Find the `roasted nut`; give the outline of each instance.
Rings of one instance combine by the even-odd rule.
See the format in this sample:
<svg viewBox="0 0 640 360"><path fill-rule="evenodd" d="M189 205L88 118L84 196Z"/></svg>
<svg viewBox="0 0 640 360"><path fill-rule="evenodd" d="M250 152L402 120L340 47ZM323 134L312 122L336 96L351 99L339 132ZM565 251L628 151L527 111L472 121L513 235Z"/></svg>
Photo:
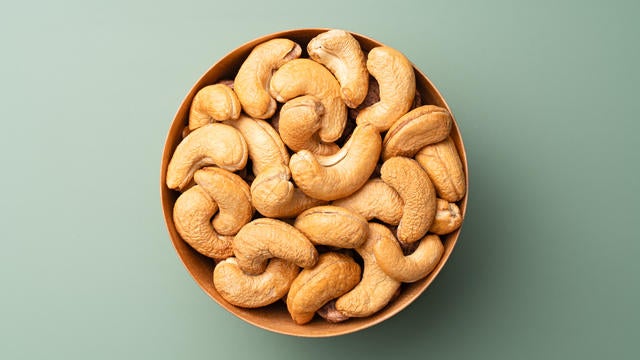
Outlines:
<svg viewBox="0 0 640 360"><path fill-rule="evenodd" d="M230 303L236 306L247 308L255 308L265 306L273 303L285 296L299 271L299 268L293 264L280 259L271 259L264 272L258 275L249 275L243 272L238 265L237 261L233 256L217 264L214 270L213 277L213 282L216 289L221 296Z"/></svg>
<svg viewBox="0 0 640 360"><path fill-rule="evenodd" d="M296 219L294 226L304 234L315 245L324 245L342 248L354 248L360 246L366 239L368 228L366 219L360 215L344 208L333 206L317 206L304 211Z"/></svg>
<svg viewBox="0 0 640 360"><path fill-rule="evenodd" d="M286 302L288 310L293 320L298 324L304 324L311 321L316 311L329 301L342 295L353 288L360 281L361 270L357 263L351 258L342 254L329 252L320 255L317 263L314 267L302 270L294 280L288 293Z"/></svg>
<svg viewBox="0 0 640 360"><path fill-rule="evenodd" d="M222 84L215 84L204 87L197 92L192 102L189 115L189 130L194 130L202 126L216 121L233 120L239 117L241 109L240 103L235 93L229 86Z"/></svg>
<svg viewBox="0 0 640 360"><path fill-rule="evenodd" d="M429 230L429 232L439 235L449 234L460 227L463 219L459 207L455 204L442 199L437 199L437 209L434 221Z"/></svg>
<svg viewBox="0 0 640 360"><path fill-rule="evenodd" d="M333 201L332 205L346 208L363 216L368 221L376 218L390 225L398 225L402 217L403 213L404 202L400 196L395 190L380 179L371 179L364 184L358 191L347 197Z"/></svg>
<svg viewBox="0 0 640 360"><path fill-rule="evenodd" d="M279 128L279 132L283 142L293 151L308 150L314 154L325 155L329 155L338 151L339 147L332 143L327 143L321 142L317 132L321 127L321 118L324 113L324 108L321 102L313 96L309 95L305 95L290 100L285 103L281 109L278 121Z"/></svg>
<svg viewBox="0 0 640 360"><path fill-rule="evenodd" d="M415 158L422 167L427 173L433 184L439 197L450 202L454 202L463 198L466 192L466 185L465 176L461 161L452 139L449 137L444 141L424 147L416 154Z"/></svg>

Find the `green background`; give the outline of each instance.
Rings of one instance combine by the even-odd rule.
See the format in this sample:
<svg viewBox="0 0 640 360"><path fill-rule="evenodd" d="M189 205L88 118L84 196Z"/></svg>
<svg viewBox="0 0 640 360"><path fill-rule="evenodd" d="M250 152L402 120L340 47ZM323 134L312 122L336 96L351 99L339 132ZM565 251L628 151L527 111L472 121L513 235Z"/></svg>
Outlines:
<svg viewBox="0 0 640 360"><path fill-rule="evenodd" d="M640 51L637 1L605 1L423 1L356 2L341 0L315 2L233 1L113 1L25 1L0 4L1 187L0 266L0 359L228 358L405 358L569 359L637 358L640 298L637 225L639 214L639 111ZM299 27L335 27L368 35L400 50L430 77L451 105L463 135L469 159L470 187L468 214L456 250L434 284L406 310L382 324L355 334L329 339L302 339L272 333L250 326L226 312L200 290L176 256L162 218L159 195L160 161L164 138L174 114L190 87L215 61L240 44L267 33Z"/></svg>

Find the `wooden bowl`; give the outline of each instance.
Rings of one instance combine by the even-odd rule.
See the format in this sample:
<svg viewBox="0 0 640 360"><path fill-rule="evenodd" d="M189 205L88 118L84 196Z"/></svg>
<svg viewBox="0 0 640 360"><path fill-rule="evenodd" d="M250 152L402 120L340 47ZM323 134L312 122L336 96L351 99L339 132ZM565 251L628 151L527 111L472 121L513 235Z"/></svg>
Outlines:
<svg viewBox="0 0 640 360"><path fill-rule="evenodd" d="M256 309L243 309L230 304L221 297L214 287L212 274L215 265L213 260L198 253L182 240L176 230L172 215L172 210L179 193L166 187L165 177L168 164L176 147L181 140L183 129L188 122L188 114L191 102L196 92L205 86L223 79L233 79L241 64L255 46L273 38L287 38L297 42L304 50L308 41L320 33L330 29L310 28L284 31L267 35L249 42L232 51L217 62L195 83L181 104L169 129L162 156L160 181L161 199L164 217L169 234L178 255L191 275L202 289L221 306L241 319L258 327L278 333L307 337L326 337L347 334L375 325L391 317L401 311L425 291L443 267L453 250L459 235L460 229L441 238L444 244L445 251L438 265L428 277L411 284L403 284L401 294L386 307L377 313L367 318L353 318L339 324L331 324L316 316L312 322L304 325L298 325L293 322L282 300L267 307ZM420 70L415 68L417 90L421 95L423 104L432 104L447 108L451 112L443 97L431 82ZM467 161L462 139L455 119L451 134L459 153L464 167L468 187L468 174ZM359 34L352 34L360 43L365 53L377 46L384 45L377 41ZM458 204L462 214L466 215L467 194ZM303 49L303 57L307 55Z"/></svg>

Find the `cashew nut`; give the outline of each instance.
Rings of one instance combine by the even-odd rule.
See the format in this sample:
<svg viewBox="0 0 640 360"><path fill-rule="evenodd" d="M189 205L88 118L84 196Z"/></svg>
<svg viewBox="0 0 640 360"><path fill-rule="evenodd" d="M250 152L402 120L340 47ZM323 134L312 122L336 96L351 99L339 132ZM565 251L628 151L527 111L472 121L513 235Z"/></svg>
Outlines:
<svg viewBox="0 0 640 360"><path fill-rule="evenodd" d="M416 154L415 158L427 173L433 183L439 197L450 202L454 202L463 198L466 192L466 182L463 167L455 145L450 137L439 143L426 146Z"/></svg>
<svg viewBox="0 0 640 360"><path fill-rule="evenodd" d="M368 228L366 219L360 215L347 209L335 206L317 206L304 211L296 219L294 226L304 234L314 245L325 245L343 248L354 248L360 246L366 239Z"/></svg>
<svg viewBox="0 0 640 360"><path fill-rule="evenodd" d="M353 288L360 281L361 270L358 264L349 256L332 252L320 254L316 266L301 271L291 285L286 301L289 312L296 324L304 324L311 321L316 311L329 301L342 295Z"/></svg>
<svg viewBox="0 0 640 360"><path fill-rule="evenodd" d="M184 241L197 251L203 255L217 259L222 259L233 255L232 242L234 236L226 236L218 234L214 229L211 223L211 218L218 210L218 206L202 187L195 185L187 190L178 197L173 208L173 217L176 229Z"/></svg>
<svg viewBox="0 0 640 360"><path fill-rule="evenodd" d="M230 257L217 264L213 273L213 282L216 289L221 296L230 303L236 306L247 308L255 308L265 306L273 303L285 296L294 280L299 272L299 268L293 264L280 259L271 259L264 272L258 275L249 275L243 272L238 265L237 261L234 257Z"/></svg>
<svg viewBox="0 0 640 360"><path fill-rule="evenodd" d="M317 262L318 254L312 243L298 230L292 226L282 221L268 218L259 218L245 225L237 234L233 242L233 250L239 266L245 273L253 275L262 273L265 269L269 258L281 258L302 267L311 267Z"/></svg>
<svg viewBox="0 0 640 360"><path fill-rule="evenodd" d="M383 163L381 170L381 176L382 180L396 190L404 202L403 214L398 226L397 232L398 238L401 242L408 243L416 241L426 234L434 220L436 209L436 196L434 188L427 174L418 163L414 160L403 157L392 157Z"/></svg>
<svg viewBox="0 0 640 360"><path fill-rule="evenodd" d="M260 172L251 185L251 193L253 206L264 216L278 218L286 218L295 217L306 209L327 203L324 201L312 198L303 193L299 188L294 188L294 184L290 181L291 173L287 166L280 164L275 164Z"/></svg>
<svg viewBox="0 0 640 360"><path fill-rule="evenodd" d="M226 124L232 126L238 130L243 136L248 148L248 155L252 162L253 171L256 176L267 167L273 164L281 164L288 165L289 161L289 155L284 144L277 133L269 123L263 120L255 119L242 114L237 120L224 122Z"/></svg>
<svg viewBox="0 0 640 360"><path fill-rule="evenodd" d="M398 225L402 217L404 204L403 200L395 190L380 179L371 179L364 184L358 191L347 197L333 201L332 205L346 208L359 214L365 217L367 221L376 218L390 225Z"/></svg>
<svg viewBox="0 0 640 360"><path fill-rule="evenodd" d="M335 75L341 86L341 90L342 98L348 107L353 108L357 107L364 99L367 93L368 79L365 56L358 41L350 34L343 30L334 29L320 34L311 40L308 44L307 48L310 58L324 65Z"/></svg>
<svg viewBox="0 0 640 360"><path fill-rule="evenodd" d="M192 102L189 115L189 130L194 130L206 124L216 121L220 121L237 119L240 114L241 108L240 102L231 87L223 84L216 84L204 87L197 92Z"/></svg>
<svg viewBox="0 0 640 360"><path fill-rule="evenodd" d="M328 156L314 155L307 150L303 150L293 155L290 161L290 167L294 181L304 193L314 198L328 201L348 196L358 190L367 180L374 171L381 148L381 137L372 125L366 124L356 127L351 137L338 153Z"/></svg>
<svg viewBox="0 0 640 360"><path fill-rule="evenodd" d="M382 155L383 161L394 156L403 156L411 158L421 149L425 146L439 142L447 138L453 122L449 112L443 108L431 105L425 105L412 110L403 116L394 123L386 134L383 143Z"/></svg>
<svg viewBox="0 0 640 360"><path fill-rule="evenodd" d="M321 126L321 118L324 113L324 108L321 102L313 96L309 95L305 95L290 100L285 103L281 109L278 120L279 132L283 142L293 151L308 150L315 154L326 155L333 154L339 150L338 146L332 143L327 143L321 142L317 133Z"/></svg>
<svg viewBox="0 0 640 360"><path fill-rule="evenodd" d="M300 56L302 49L298 44L290 40L278 38L280 39L273 39L256 46L251 52L238 71L234 81L234 89L241 104L244 111L253 118L266 119L272 116L275 112L277 108L276 102L269 94L269 84L273 71L279 68L284 64Z"/></svg>
<svg viewBox="0 0 640 360"><path fill-rule="evenodd" d="M389 130L390 126L410 109L415 96L415 76L413 66L405 56L397 50L385 46L381 46L372 49L368 54L367 63L367 68L372 76L376 79L379 85L380 97L380 101L360 111L356 120L358 124L369 123L374 124L379 131Z"/></svg>
<svg viewBox="0 0 640 360"><path fill-rule="evenodd" d="M420 280L429 274L437 265L444 252L444 247L438 235L430 234L426 235L420 242L416 250L410 255L404 256L401 248L390 230L379 228L382 235L375 244L373 249L376 260L381 269L388 275L398 281L411 283Z"/></svg>
<svg viewBox="0 0 640 360"><path fill-rule="evenodd" d="M335 305L336 301L332 300L323 305L320 309L317 310L317 314L328 322L331 323L337 323L348 320L349 316L346 315L336 309Z"/></svg>
<svg viewBox="0 0 640 360"><path fill-rule="evenodd" d="M270 93L277 100L283 103L301 95L312 95L320 101L325 109L320 121L321 125L318 134L321 140L328 143L336 141L340 136L345 126L347 118L347 112L346 107L340 96L340 84L327 68L312 60L303 58L290 61L285 64L273 74L270 83Z"/></svg>
<svg viewBox="0 0 640 360"><path fill-rule="evenodd" d="M374 245L384 236L390 231L383 225L375 223L369 223L367 239L361 246L356 249L364 261L364 267L362 278L358 284L349 292L337 299L335 304L336 310L349 317L365 317L373 314L387 305L400 287L401 283L387 275L380 267L377 262L374 253Z"/></svg>
<svg viewBox="0 0 640 360"><path fill-rule="evenodd" d="M463 219L459 207L455 204L442 199L437 199L437 210L434 221L429 230L429 232L441 235L449 234L460 227Z"/></svg>
<svg viewBox="0 0 640 360"><path fill-rule="evenodd" d="M207 167L197 171L194 176L195 182L208 193L217 204L219 208L219 212L214 218L212 222L213 227L219 234L226 235L235 235L244 225L250 221L253 215L253 208L251 204L251 196L249 187L242 178L235 174L219 168L211 167Z"/></svg>
<svg viewBox="0 0 640 360"><path fill-rule="evenodd" d="M247 145L241 133L231 126L218 123L211 123L198 128L185 137L178 145L168 165L166 179L167 186L172 189L183 190L188 184L196 170L207 165L215 165L230 171L235 171L243 168L246 164L248 156Z"/></svg>

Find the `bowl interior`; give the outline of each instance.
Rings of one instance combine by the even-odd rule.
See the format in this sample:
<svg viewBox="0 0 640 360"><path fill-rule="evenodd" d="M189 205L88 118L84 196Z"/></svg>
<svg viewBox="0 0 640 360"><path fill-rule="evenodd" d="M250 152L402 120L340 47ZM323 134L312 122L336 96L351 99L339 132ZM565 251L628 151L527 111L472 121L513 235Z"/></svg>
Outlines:
<svg viewBox="0 0 640 360"><path fill-rule="evenodd" d="M160 186L161 190L161 199L164 217L171 240L181 260L194 279L205 292L223 307L240 318L256 326L275 332L297 336L322 337L339 335L354 332L379 323L401 311L422 293L439 273L449 257L457 241L460 229L441 238L445 247L445 251L438 265L429 276L417 282L403 285L401 294L385 308L372 316L365 318L354 318L340 324L331 324L317 317L310 323L303 325L296 325L291 319L282 300L270 306L257 309L245 309L234 306L224 300L215 289L212 276L214 265L213 260L201 255L184 242L177 232L173 221L172 210L179 193L168 188L165 183L165 176L168 163L176 147L182 138L182 130L188 122L188 111L193 98L197 91L203 87L224 79L232 79L244 60L255 46L270 39L281 37L288 38L298 43L305 49L309 40L328 29L302 29L279 32L262 37L249 42L234 50L214 64L196 83L183 101L175 116L167 136L162 157ZM417 85L417 90L421 95L423 104L431 104L444 107L451 111L442 96L425 75L420 70L415 69ZM451 135L460 155L464 168L468 187L467 160L461 136L455 118ZM358 34L352 34L360 43L365 52L377 46L384 45L377 41ZM464 217L466 213L467 195L458 204ZM303 57L307 56L304 50Z"/></svg>

